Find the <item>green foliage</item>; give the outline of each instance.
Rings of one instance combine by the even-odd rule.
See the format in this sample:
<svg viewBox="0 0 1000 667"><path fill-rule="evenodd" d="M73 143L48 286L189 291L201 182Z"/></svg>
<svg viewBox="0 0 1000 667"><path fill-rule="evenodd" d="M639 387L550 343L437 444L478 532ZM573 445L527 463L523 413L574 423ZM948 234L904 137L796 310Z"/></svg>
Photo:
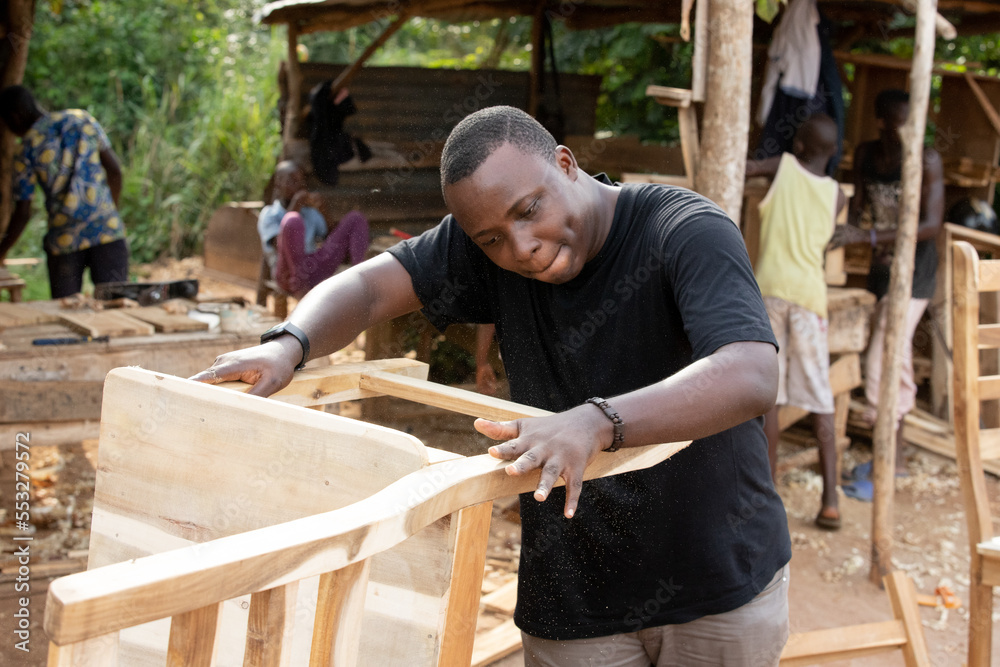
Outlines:
<svg viewBox="0 0 1000 667"><path fill-rule="evenodd" d="M226 200L260 197L280 147L275 78L283 40L271 40L270 30L255 25L251 13L263 3L257 0L162 0L152 3L141 0L65 0L59 12L50 3L39 3L25 83L48 108L87 108L105 128L123 166L124 180L120 205L135 263L149 261L163 255L183 256L197 250L208 216ZM37 215L13 254L40 256L44 217Z"/></svg>

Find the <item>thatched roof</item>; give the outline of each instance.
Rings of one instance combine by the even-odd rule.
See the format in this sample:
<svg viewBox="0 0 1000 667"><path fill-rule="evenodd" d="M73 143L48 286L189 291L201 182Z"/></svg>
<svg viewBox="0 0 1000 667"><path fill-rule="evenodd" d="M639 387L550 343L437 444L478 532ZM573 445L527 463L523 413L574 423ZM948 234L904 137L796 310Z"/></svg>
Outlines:
<svg viewBox="0 0 1000 667"><path fill-rule="evenodd" d="M345 29L397 14L405 8L410 15L459 22L534 14L538 0L283 0L269 3L262 11L261 20L267 24L296 23L302 32ZM548 0L548 9L551 15L566 22L571 29L587 29L628 22L679 23L681 15L682 0ZM905 12L903 0L818 0L824 12L834 21L885 26L900 12ZM960 32L979 32L1000 31L1000 0L939 0L937 11L959 26Z"/></svg>

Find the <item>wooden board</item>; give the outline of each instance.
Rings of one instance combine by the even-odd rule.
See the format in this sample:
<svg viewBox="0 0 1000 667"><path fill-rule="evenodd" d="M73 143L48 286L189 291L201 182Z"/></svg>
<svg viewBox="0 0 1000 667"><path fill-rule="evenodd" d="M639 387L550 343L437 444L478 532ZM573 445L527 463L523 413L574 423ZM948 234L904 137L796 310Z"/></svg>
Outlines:
<svg viewBox="0 0 1000 667"><path fill-rule="evenodd" d="M30 326L48 323L59 322L59 316L21 303L0 302L0 331L15 327Z"/></svg>
<svg viewBox="0 0 1000 667"><path fill-rule="evenodd" d="M16 382L0 380L0 422L10 423L35 421L46 422L59 422L79 420L99 416L104 382L95 381Z"/></svg>
<svg viewBox="0 0 1000 667"><path fill-rule="evenodd" d="M126 314L131 317L153 325L157 333L164 333L194 331L207 331L209 327L207 322L196 320L181 314L169 313L160 306L147 306L145 307L127 309Z"/></svg>
<svg viewBox="0 0 1000 667"><path fill-rule="evenodd" d="M59 320L84 335L94 337L100 337L104 336L115 337L152 335L155 330L152 325L133 318L123 312L111 310L81 312L62 311L58 313Z"/></svg>

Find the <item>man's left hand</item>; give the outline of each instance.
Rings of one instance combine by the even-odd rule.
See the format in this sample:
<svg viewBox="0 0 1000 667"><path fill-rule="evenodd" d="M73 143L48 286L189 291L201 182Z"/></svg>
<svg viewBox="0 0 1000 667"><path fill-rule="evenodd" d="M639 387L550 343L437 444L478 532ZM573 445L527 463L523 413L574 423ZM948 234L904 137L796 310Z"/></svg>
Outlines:
<svg viewBox="0 0 1000 667"><path fill-rule="evenodd" d="M536 469L541 469L541 476L533 497L538 501L544 501L561 477L566 485L566 501L563 514L568 518L572 518L576 510L582 486L584 470L597 454L612 442L613 430L611 422L594 406L586 404L568 411L545 417L519 419L507 422L496 422L478 418L474 424L475 429L494 440L507 440L503 443L489 448L489 454L497 458L514 461L505 468L509 475L522 475Z"/></svg>

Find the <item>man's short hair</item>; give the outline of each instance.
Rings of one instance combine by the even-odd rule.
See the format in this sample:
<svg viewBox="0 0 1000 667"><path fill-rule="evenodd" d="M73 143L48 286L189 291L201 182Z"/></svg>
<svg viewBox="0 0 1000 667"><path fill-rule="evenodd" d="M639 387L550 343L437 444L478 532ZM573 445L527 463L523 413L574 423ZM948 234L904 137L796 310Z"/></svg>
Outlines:
<svg viewBox="0 0 1000 667"><path fill-rule="evenodd" d="M473 174L484 161L497 149L507 143L526 153L536 155L550 161L555 161L556 140L538 121L522 110L508 106L495 106L480 110L468 116L456 125L447 139L442 153L440 167L443 186L453 184Z"/></svg>
<svg viewBox="0 0 1000 667"><path fill-rule="evenodd" d="M28 127L22 127L29 119L33 119L43 113L30 91L25 87L18 85L13 85L0 90L0 117L9 128L16 133L21 133L27 131Z"/></svg>
<svg viewBox="0 0 1000 667"><path fill-rule="evenodd" d="M908 93L899 89L886 89L877 94L875 101L875 116L879 119L886 119L891 112L900 105L909 103L910 97Z"/></svg>

